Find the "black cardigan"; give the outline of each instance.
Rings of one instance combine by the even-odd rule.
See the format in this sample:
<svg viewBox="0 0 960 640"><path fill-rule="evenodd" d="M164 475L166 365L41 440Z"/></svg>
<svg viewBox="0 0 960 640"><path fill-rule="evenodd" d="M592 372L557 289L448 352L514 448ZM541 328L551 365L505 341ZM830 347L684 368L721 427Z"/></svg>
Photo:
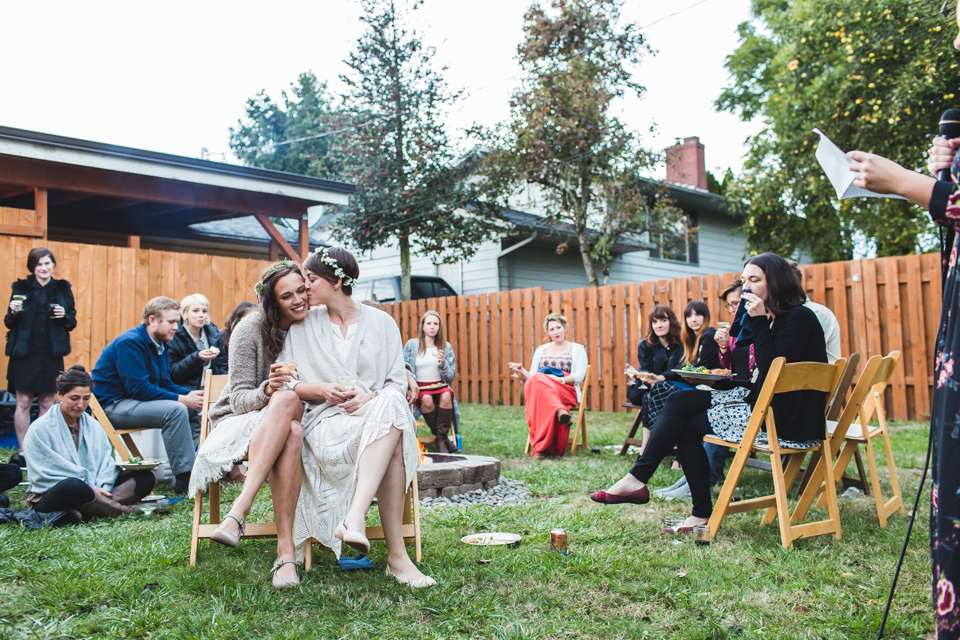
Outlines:
<svg viewBox="0 0 960 640"><path fill-rule="evenodd" d="M189 389L200 389L202 382L205 361L199 358L199 351L193 338L185 327L182 323L168 347L169 351L170 377L172 382ZM216 347L220 349L220 353L212 362L211 368L214 375L226 374L228 369L227 356L227 351L224 347L219 329L212 323L207 323L204 327L211 347Z"/></svg>
<svg viewBox="0 0 960 640"><path fill-rule="evenodd" d="M828 362L823 331L815 313L803 305L791 308L776 319L771 329L767 316L750 317L754 338L754 355L759 377L747 399L751 406L755 403L773 360L778 357L785 357L787 363L802 362ZM825 437L825 419L826 393L814 391L798 391L775 395L772 403L778 436L785 439L799 441L821 439Z"/></svg>
<svg viewBox="0 0 960 640"><path fill-rule="evenodd" d="M679 342L668 347L664 347L657 336L652 347L646 339L641 340L638 349L639 370L659 375L679 367L683 360L684 351L682 346Z"/></svg>
<svg viewBox="0 0 960 640"><path fill-rule="evenodd" d="M42 288L33 274L26 278L15 281L12 285L11 302L13 295L23 295L27 297L19 313L14 314L9 308L9 301L4 323L8 330L5 354L10 357L27 358L32 328L38 320L49 313L47 308L40 309L31 304L32 290ZM58 304L64 308L65 314L63 318L50 320L51 355L55 357L67 356L71 351L69 332L77 326L75 303L70 283L65 280L51 279L45 288L47 304Z"/></svg>

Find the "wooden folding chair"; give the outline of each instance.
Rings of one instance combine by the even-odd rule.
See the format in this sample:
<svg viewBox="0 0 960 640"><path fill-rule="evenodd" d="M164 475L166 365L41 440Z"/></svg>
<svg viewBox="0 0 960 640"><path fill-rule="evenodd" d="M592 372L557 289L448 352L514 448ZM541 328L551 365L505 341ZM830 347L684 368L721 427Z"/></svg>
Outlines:
<svg viewBox="0 0 960 640"><path fill-rule="evenodd" d="M586 371L583 383L581 387L581 401L577 408L577 416L573 425L572 434L568 441L566 450L573 454L579 449L585 450L589 449L586 422L586 415L587 393L589 389L591 365L588 365ZM524 452L527 455L530 451L532 444L528 435L528 438ZM582 435L582 442L578 441Z"/></svg>
<svg viewBox="0 0 960 640"><path fill-rule="evenodd" d="M640 429L642 422L642 407L633 404L629 402L626 402L621 405L624 408L632 410L635 409L637 412L627 436L618 455L624 455L632 444L641 448L643 445L642 441L635 438L636 433Z"/></svg>
<svg viewBox="0 0 960 640"><path fill-rule="evenodd" d="M896 471L883 404L883 395L901 358L900 351L893 351L887 357L874 356L868 363L854 392L864 385L863 401L853 410L845 423L846 409L837 423L828 422L828 430L832 435L831 449L840 451L834 467L834 476L838 484L845 479L844 472L861 445L865 447L871 482L880 526L885 527L888 519L895 512L905 513ZM893 496L885 501L881 491L873 443L876 438L882 438L885 452ZM822 490L822 486L815 489L808 488L807 500L811 502L814 496ZM869 423L875 413L880 426L870 428ZM873 370L869 366L875 359L877 363ZM822 506L823 498L817 505Z"/></svg>
<svg viewBox="0 0 960 640"><path fill-rule="evenodd" d="M89 405L94 417L101 425L113 446L123 461L129 460L131 456L142 457L141 453L132 438L131 434L140 431L148 430L149 427L129 429L115 429L95 396L91 394L90 405Z"/></svg>
<svg viewBox="0 0 960 640"><path fill-rule="evenodd" d="M842 536L835 482L827 482L826 492L829 517L822 521L798 524L790 517L787 492L799 472L805 456L792 454L823 450L823 469L820 481L833 477L833 457L824 423L825 438L817 445L804 449L782 448L779 443L772 401L775 394L811 390L832 394L838 385L846 362L840 359L834 364L804 362L787 364L782 356L773 360L741 441L729 442L715 436L704 436L703 441L737 449L736 453L709 522L711 535L716 535L726 515L761 509L767 510L761 521L764 525L778 518L782 544L787 549L792 548L794 539L830 533L837 539ZM733 496L750 455L755 452L770 456L774 488L774 493L766 496L734 502ZM761 426L765 424L768 441L767 445L757 445L755 441ZM787 455L791 457L785 470L782 457Z"/></svg>

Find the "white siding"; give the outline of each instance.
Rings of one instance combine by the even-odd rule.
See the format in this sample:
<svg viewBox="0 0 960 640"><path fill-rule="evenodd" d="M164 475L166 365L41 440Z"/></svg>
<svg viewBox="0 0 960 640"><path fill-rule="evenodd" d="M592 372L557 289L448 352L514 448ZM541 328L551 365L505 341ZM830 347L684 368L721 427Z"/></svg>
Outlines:
<svg viewBox="0 0 960 640"><path fill-rule="evenodd" d="M541 286L548 290L555 290L585 287L588 283L579 250L569 250L562 255L557 254L554 246L534 242L505 256L500 259L500 290L506 290Z"/></svg>

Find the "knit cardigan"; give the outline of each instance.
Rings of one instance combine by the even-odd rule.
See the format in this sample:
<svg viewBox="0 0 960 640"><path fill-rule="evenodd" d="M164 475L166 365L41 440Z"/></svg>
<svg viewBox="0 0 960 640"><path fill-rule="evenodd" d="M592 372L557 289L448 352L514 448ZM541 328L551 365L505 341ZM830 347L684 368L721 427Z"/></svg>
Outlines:
<svg viewBox="0 0 960 640"><path fill-rule="evenodd" d="M262 314L259 310L245 316L234 330L231 336L229 359L228 381L215 405L209 411L209 416L213 429L226 417L260 410L268 404L269 398L265 392L269 376L270 366L275 360L270 358L261 338L260 326Z"/></svg>

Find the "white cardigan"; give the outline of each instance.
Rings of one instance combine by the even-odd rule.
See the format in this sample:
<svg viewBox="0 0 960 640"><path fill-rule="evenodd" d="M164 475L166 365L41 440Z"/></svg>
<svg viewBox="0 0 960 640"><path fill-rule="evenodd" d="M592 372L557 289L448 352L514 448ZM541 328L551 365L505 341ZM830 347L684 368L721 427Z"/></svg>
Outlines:
<svg viewBox="0 0 960 640"><path fill-rule="evenodd" d="M581 400L581 391L580 384L585 377L588 364L588 359L586 351L584 347L577 343L571 342L572 352L572 367L571 374L574 378L574 385L577 395L578 404ZM547 343L537 347L533 355L529 371L531 375L537 372L540 367L539 363L544 351L552 343Z"/></svg>

